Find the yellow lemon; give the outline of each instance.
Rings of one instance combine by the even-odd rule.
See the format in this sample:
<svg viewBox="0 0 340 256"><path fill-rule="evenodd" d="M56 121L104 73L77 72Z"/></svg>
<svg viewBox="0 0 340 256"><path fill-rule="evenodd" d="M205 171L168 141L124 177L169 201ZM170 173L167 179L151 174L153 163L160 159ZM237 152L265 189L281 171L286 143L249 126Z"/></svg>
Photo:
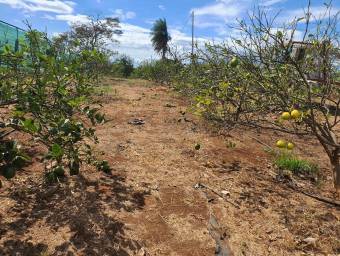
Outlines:
<svg viewBox="0 0 340 256"><path fill-rule="evenodd" d="M291 111L291 114L290 115L295 119L297 119L301 117L301 112L300 111L295 109L296 110Z"/></svg>
<svg viewBox="0 0 340 256"><path fill-rule="evenodd" d="M289 142L287 145L287 149L289 150L293 150L295 146L293 143Z"/></svg>
<svg viewBox="0 0 340 256"><path fill-rule="evenodd" d="M276 146L279 148L285 148L286 146L286 141L282 140L278 140L276 143Z"/></svg>
<svg viewBox="0 0 340 256"><path fill-rule="evenodd" d="M238 66L239 62L239 59L237 57L233 57L231 61L230 62L230 66L233 67L234 67Z"/></svg>
<svg viewBox="0 0 340 256"><path fill-rule="evenodd" d="M289 112L283 112L281 116L282 119L285 120L289 120L291 116Z"/></svg>

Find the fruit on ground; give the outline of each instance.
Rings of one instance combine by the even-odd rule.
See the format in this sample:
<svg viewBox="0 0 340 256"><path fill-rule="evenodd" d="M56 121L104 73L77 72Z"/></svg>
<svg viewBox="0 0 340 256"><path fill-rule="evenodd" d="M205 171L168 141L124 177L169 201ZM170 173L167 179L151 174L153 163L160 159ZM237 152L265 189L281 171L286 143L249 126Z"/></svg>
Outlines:
<svg viewBox="0 0 340 256"><path fill-rule="evenodd" d="M59 177L61 177L65 175L65 171L63 167L59 166L57 167L53 169L55 170L53 170L55 174Z"/></svg>
<svg viewBox="0 0 340 256"><path fill-rule="evenodd" d="M286 146L286 141L282 140L278 140L276 143L276 146L279 148L285 148Z"/></svg>
<svg viewBox="0 0 340 256"><path fill-rule="evenodd" d="M283 112L281 116L282 119L285 120L289 120L291 116L289 112Z"/></svg>
<svg viewBox="0 0 340 256"><path fill-rule="evenodd" d="M295 111L294 109L291 113L292 118L297 119L301 117L301 112L300 111L295 109Z"/></svg>
<svg viewBox="0 0 340 256"><path fill-rule="evenodd" d="M287 149L289 150L293 150L295 146L293 143L289 142L287 145Z"/></svg>
<svg viewBox="0 0 340 256"><path fill-rule="evenodd" d="M53 172L50 172L46 173L46 178L47 182L48 182L52 183L57 181L57 177L56 173L52 171Z"/></svg>
<svg viewBox="0 0 340 256"><path fill-rule="evenodd" d="M201 146L198 142L195 146L195 150L200 150Z"/></svg>
<svg viewBox="0 0 340 256"><path fill-rule="evenodd" d="M7 179L11 179L15 176L16 172L16 169L13 167L7 167L3 172L3 176Z"/></svg>

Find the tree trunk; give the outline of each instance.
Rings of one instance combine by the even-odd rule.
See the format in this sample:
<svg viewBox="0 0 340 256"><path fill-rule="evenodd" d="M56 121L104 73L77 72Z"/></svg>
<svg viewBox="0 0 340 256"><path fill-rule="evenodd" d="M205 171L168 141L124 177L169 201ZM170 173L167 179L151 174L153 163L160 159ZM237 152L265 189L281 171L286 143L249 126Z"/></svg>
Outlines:
<svg viewBox="0 0 340 256"><path fill-rule="evenodd" d="M165 60L166 56L166 51L164 48L162 51L162 60Z"/></svg>
<svg viewBox="0 0 340 256"><path fill-rule="evenodd" d="M332 151L332 153L331 162L333 170L334 184L334 186L337 192L340 190L340 159L339 155L340 153L340 149L338 148L337 148Z"/></svg>

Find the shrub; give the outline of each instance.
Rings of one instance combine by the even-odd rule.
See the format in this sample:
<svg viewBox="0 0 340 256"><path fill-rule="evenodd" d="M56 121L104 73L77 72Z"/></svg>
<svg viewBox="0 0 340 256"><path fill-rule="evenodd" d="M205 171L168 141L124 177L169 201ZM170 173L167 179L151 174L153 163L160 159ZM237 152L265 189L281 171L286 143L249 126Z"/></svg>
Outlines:
<svg viewBox="0 0 340 256"><path fill-rule="evenodd" d="M130 76L134 70L134 66L133 61L134 60L129 57L124 55L116 59L112 64L112 68L111 68L113 76L118 77L123 77L125 78L130 77Z"/></svg>
<svg viewBox="0 0 340 256"><path fill-rule="evenodd" d="M19 51L15 51L6 45L0 53L0 58L3 64L0 68L0 108L12 109L9 115L3 116L0 120L0 167L6 177L12 178L18 169L22 167L22 160L26 160L16 143L6 138L8 133L1 131L16 130L30 134L35 139L47 147L48 153L44 158L51 170L65 166L72 166L69 171L74 173L79 172L80 164L85 161L90 163L94 161L91 154L91 147L86 141L98 142L93 125L104 122L104 117L91 102L91 93L98 76L97 65L107 58L104 54L95 50L83 50L76 53L66 45L57 47L53 42L49 41L45 34L32 30L27 33L27 43L23 43ZM87 122L84 118L88 119L92 125Z"/></svg>
<svg viewBox="0 0 340 256"><path fill-rule="evenodd" d="M334 176L334 186L336 190L340 190L340 151L339 134L336 129L340 123L340 90L336 82L338 78L339 40L339 31L332 28L338 27L338 13L331 11L332 5L327 5L326 10L322 18L318 19L314 17L309 6L304 16L281 26L279 31L275 20L270 19L266 11L256 10L247 20L241 20L237 29L238 37L222 43L208 44L196 50L196 55L191 58L189 64L183 65L166 80L171 82L174 87L192 97L196 113L228 127L237 125L250 127L258 129L269 129L296 135L312 135L317 139L329 158ZM296 42L296 35L300 31L304 31L302 42ZM282 113L289 113L289 120L280 117ZM167 70L169 64L161 70Z"/></svg>
<svg viewBox="0 0 340 256"><path fill-rule="evenodd" d="M183 65L179 62L168 59L164 59L166 60L146 61L142 62L135 70L133 74L133 77L145 79L153 81L160 83L169 85L174 79L176 77L182 66Z"/></svg>

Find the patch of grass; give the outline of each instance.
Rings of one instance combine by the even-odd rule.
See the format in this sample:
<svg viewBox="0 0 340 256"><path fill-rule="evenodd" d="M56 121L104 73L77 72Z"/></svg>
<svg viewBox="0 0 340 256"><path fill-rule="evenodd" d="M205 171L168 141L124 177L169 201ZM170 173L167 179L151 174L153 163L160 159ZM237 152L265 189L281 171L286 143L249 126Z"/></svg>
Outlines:
<svg viewBox="0 0 340 256"><path fill-rule="evenodd" d="M275 162L276 166L280 169L292 171L291 172L296 175L302 174L305 175L314 175L318 174L319 170L319 168L317 164L308 161L303 159L300 159L295 156L291 154L281 154L276 158Z"/></svg>
<svg viewBox="0 0 340 256"><path fill-rule="evenodd" d="M226 143L226 147L229 148L235 148L236 147L236 143L235 143L232 141L229 140L224 143Z"/></svg>

